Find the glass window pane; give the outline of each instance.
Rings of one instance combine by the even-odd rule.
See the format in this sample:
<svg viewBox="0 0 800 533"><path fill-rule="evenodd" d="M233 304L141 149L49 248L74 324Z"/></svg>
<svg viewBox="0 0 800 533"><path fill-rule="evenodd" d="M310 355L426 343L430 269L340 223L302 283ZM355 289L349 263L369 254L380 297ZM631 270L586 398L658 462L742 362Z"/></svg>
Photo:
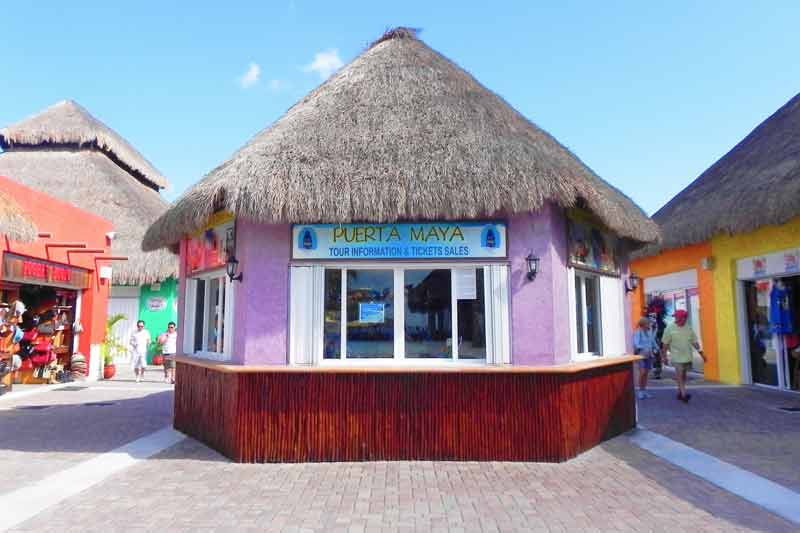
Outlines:
<svg viewBox="0 0 800 533"><path fill-rule="evenodd" d="M767 385L778 386L778 354L774 346L770 329L769 317L771 282L767 280L759 280L754 282L750 281L745 282L745 292L747 304L748 335L752 377L753 382Z"/></svg>
<svg viewBox="0 0 800 533"><path fill-rule="evenodd" d="M577 275L575 278L575 290L576 312L576 324L577 346L577 353L585 353L584 336L584 332L583 313L584 309L583 296L583 279Z"/></svg>
<svg viewBox="0 0 800 533"><path fill-rule="evenodd" d="M347 269L347 358L393 358L394 354L394 278L392 270L365 270Z"/></svg>
<svg viewBox="0 0 800 533"><path fill-rule="evenodd" d="M459 359L486 359L486 337L484 285L484 268L475 269L474 291L470 290L464 291L459 284L458 291L459 295L458 306L458 319ZM459 283L473 282L460 276ZM462 299L462 296L475 296L471 299Z"/></svg>
<svg viewBox="0 0 800 533"><path fill-rule="evenodd" d="M339 359L341 356L341 283L342 271L339 269L325 269L324 333L324 350L323 355L324 359Z"/></svg>
<svg viewBox="0 0 800 533"><path fill-rule="evenodd" d="M218 327L218 315L221 311L220 302L220 278L209 279L209 291L208 296L209 300L206 306L206 328L207 337L206 350L209 352L220 352L221 345Z"/></svg>
<svg viewBox="0 0 800 533"><path fill-rule="evenodd" d="M203 332L205 295L205 280L199 279L196 281L195 304L194 344L194 351L197 352L203 351L203 342L204 336Z"/></svg>
<svg viewBox="0 0 800 533"><path fill-rule="evenodd" d="M587 347L587 352L592 353L600 353L600 314L598 282L597 278L587 276L584 280L585 287L586 309Z"/></svg>
<svg viewBox="0 0 800 533"><path fill-rule="evenodd" d="M405 309L405 358L452 358L452 324L451 269L439 269L435 270L404 270Z"/></svg>

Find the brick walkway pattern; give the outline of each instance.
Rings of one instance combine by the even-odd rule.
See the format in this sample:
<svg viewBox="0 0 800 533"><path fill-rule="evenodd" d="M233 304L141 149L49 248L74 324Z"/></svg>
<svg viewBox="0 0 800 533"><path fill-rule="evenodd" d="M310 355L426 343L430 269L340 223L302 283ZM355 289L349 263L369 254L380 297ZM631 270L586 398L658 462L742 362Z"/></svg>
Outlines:
<svg viewBox="0 0 800 533"><path fill-rule="evenodd" d="M666 531L777 531L797 531L797 526L704 481L636 447L623 435L564 464L411 462L240 465L231 462L190 438L60 503L17 527L14 531L453 531ZM86 391L45 393L24 399L20 404L54 405L38 411L18 410L8 403L0 404L0 424L12 419L18 430L13 440L3 431L2 455L13 454L14 483L27 482L42 474L35 466L39 460L48 469L105 451L119 442L132 440L169 419L172 394L168 387L151 383L138 390L130 383L110 383ZM738 404L754 392L749 389L707 389L687 406L671 400L671 390L663 389L641 404L641 418L654 417L670 427L679 427L677 420L701 420L707 416L731 417L725 405L712 408L717 402ZM114 406L85 406L97 402L114 402ZM0 486L0 494L14 488L7 484ZM655 421L642 421L652 430ZM770 424L763 431L775 431Z"/></svg>

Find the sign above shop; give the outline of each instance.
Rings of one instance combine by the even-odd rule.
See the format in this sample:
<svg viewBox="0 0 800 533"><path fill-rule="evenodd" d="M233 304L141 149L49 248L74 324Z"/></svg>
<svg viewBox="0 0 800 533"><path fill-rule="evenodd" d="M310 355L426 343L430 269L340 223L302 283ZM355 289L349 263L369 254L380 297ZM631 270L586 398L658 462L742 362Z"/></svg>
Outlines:
<svg viewBox="0 0 800 533"><path fill-rule="evenodd" d="M208 228L192 237L187 241L187 265L189 274L220 268L224 268L233 243L234 229L234 221Z"/></svg>
<svg viewBox="0 0 800 533"><path fill-rule="evenodd" d="M794 274L800 273L800 250L796 249L789 249L769 254L745 258L741 259L737 261L737 277L740 279L746 279L761 278Z"/></svg>
<svg viewBox="0 0 800 533"><path fill-rule="evenodd" d="M6 253L3 257L2 277L4 281L76 289L87 289L90 284L89 270Z"/></svg>
<svg viewBox="0 0 800 533"><path fill-rule="evenodd" d="M293 259L370 260L393 259L472 259L505 258L507 254L507 233L505 224L496 222L443 222L439 223L357 224L334 224L294 225L292 231L293 240L292 253Z"/></svg>
<svg viewBox="0 0 800 533"><path fill-rule="evenodd" d="M617 255L618 239L595 225L587 216L580 212L571 212L568 218L569 256L569 263L573 266L585 268L603 273L619 275L619 267Z"/></svg>
<svg viewBox="0 0 800 533"><path fill-rule="evenodd" d="M159 312L165 310L167 307L167 302L166 298L160 297L149 297L146 303L148 311L155 312Z"/></svg>

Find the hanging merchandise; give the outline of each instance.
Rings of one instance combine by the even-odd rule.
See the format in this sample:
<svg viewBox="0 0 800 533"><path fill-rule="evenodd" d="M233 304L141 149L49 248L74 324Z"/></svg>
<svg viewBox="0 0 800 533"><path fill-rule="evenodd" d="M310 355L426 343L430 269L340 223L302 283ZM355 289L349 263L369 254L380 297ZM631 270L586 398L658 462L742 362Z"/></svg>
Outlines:
<svg viewBox="0 0 800 533"><path fill-rule="evenodd" d="M794 332L793 321L793 313L791 305L791 292L789 288L785 286L782 280L778 279L773 283L773 287L770 293L770 308L769 319L771 332L782 335L789 334Z"/></svg>

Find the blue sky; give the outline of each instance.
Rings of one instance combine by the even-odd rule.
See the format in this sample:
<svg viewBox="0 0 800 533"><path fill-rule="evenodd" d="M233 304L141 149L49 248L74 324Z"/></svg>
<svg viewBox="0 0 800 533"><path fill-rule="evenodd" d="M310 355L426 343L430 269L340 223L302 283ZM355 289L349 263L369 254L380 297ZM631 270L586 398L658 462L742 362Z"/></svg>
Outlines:
<svg viewBox="0 0 800 533"><path fill-rule="evenodd" d="M331 67L351 61L387 28L402 25L423 28L421 37L562 142L605 179L622 189L651 214L800 90L799 1L548 2L442 2L407 0L403 2L313 2L302 0L243 2L177 2L143 0L134 2L8 2L0 10L4 52L0 67L0 126L15 122L67 97L75 100L135 145L173 184L166 197L173 200L316 86Z"/></svg>

